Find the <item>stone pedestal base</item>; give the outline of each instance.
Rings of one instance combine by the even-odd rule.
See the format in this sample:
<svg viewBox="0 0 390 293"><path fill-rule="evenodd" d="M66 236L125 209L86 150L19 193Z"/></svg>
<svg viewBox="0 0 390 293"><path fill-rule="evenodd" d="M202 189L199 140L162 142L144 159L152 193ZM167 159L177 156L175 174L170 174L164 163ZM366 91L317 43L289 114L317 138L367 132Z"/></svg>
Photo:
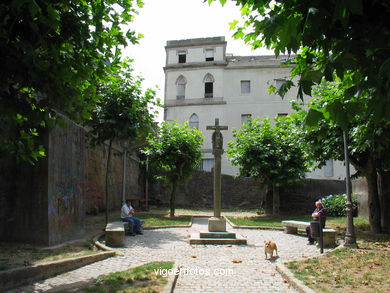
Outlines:
<svg viewBox="0 0 390 293"><path fill-rule="evenodd" d="M226 219L221 217L220 218L216 217L210 217L208 221L208 231L211 232L226 232Z"/></svg>
<svg viewBox="0 0 390 293"><path fill-rule="evenodd" d="M236 233L232 232L208 232L204 231L206 232L195 233L191 234L190 240L189 241L191 245L194 244L201 244L205 245L209 244L216 245L246 245L248 240L244 238L240 235L236 235Z"/></svg>

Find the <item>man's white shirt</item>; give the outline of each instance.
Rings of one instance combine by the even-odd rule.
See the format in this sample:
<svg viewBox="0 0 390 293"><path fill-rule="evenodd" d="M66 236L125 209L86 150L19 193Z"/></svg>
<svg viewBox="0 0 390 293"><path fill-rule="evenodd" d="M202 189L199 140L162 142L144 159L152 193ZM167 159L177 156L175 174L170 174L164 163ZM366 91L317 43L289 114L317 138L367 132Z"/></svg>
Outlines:
<svg viewBox="0 0 390 293"><path fill-rule="evenodd" d="M132 211L134 210L132 206L129 207L126 203L122 206L121 211L121 218L132 217L133 215Z"/></svg>

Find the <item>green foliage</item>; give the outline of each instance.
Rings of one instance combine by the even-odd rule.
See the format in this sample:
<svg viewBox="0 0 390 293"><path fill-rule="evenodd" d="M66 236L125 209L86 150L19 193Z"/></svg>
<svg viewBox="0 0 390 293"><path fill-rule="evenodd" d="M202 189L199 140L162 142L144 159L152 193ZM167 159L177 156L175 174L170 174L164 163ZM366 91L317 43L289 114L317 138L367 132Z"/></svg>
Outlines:
<svg viewBox="0 0 390 293"><path fill-rule="evenodd" d="M323 165L327 159L344 160L344 152L343 129L340 125L344 125L344 131L347 135L348 139L348 155L350 163L354 166L357 171L357 175L366 177L368 186L369 210L370 223L372 232L378 232L387 227L381 227L381 218L386 213L381 213L381 209L386 210L386 204L380 202L378 191L377 172L382 173L390 168L390 159L388 150L390 146L390 122L388 119L375 117L370 109L375 104L376 100L368 91L363 95L357 96L347 100L344 97L346 82L326 82L314 88L313 93L315 98L308 106L308 113L301 111L300 114L306 117L306 121L307 125L305 133L305 140L310 148L311 157L316 158L319 162L319 166ZM349 109L342 119L342 111L336 115L331 115L337 109ZM315 119L311 113L316 113L321 119ZM346 124L342 123L345 118Z"/></svg>
<svg viewBox="0 0 390 293"><path fill-rule="evenodd" d="M340 126L342 119L337 115L331 116L329 109L344 108L349 108L347 116L348 123L345 125L349 140L349 158L354 167L364 175L368 159L371 157L377 162L374 167L380 169L387 169L390 163L389 156L387 150L390 146L390 141L389 137L390 129L390 122L385 119L379 120L379 125L376 118L367 110L372 101L372 97L368 96L361 97L357 97L352 100L348 101L343 100L343 83L337 82L325 82L313 88L313 98L307 106L308 111L300 111L300 119L305 121L305 141L309 147L312 158L317 160L321 167L327 159L344 160L344 153L343 130Z"/></svg>
<svg viewBox="0 0 390 293"><path fill-rule="evenodd" d="M159 272L163 272L172 269L174 263L169 261L155 261L123 271L115 272L107 275L99 276L93 283L93 285L83 289L87 292L96 292L100 293L111 292L126 292L130 293L141 292L159 292L166 281Z"/></svg>
<svg viewBox="0 0 390 293"><path fill-rule="evenodd" d="M347 198L345 194L339 194L335 195L329 195L321 199L323 205L326 209L327 216L331 216L338 217L346 216L346 208ZM355 215L357 212L357 207L358 209L357 201L356 197L353 195L351 195L352 199L352 203L354 212Z"/></svg>
<svg viewBox="0 0 390 293"><path fill-rule="evenodd" d="M201 147L203 143L203 135L199 130L189 127L188 123L181 125L174 122L171 123L163 122L157 134L151 134L148 138L149 146L144 150L144 154L148 156L148 163L150 167L161 172L161 178L171 185L175 184L179 182L184 182L199 165L202 157Z"/></svg>
<svg viewBox="0 0 390 293"><path fill-rule="evenodd" d="M124 24L128 24L137 12L131 0L95 1L65 1L41 0L37 1L19 0L8 0L0 2L0 49L2 60L0 72L0 135L2 142L0 149L0 157L11 156L17 159L33 163L45 154L40 139L41 130L52 126L59 120L57 113L62 113L79 123L88 118L98 99L97 87L113 73L117 71L121 53L121 48L137 41L138 37L132 30L124 30ZM135 4L141 7L143 3L138 0Z"/></svg>
<svg viewBox="0 0 390 293"><path fill-rule="evenodd" d="M376 118L381 119L385 117L390 120L390 106L388 102L390 91L390 63L389 54L390 32L390 6L388 0L381 0L373 1L367 0L345 1L331 0L327 1L317 0L310 1L256 0L237 0L236 4L241 6L243 22L233 21L230 26L236 30L235 37L240 38L255 48L262 47L273 49L276 55L283 53L296 54L292 76L298 78L299 95L302 99L304 94L311 95L312 85L319 84L322 80L332 81L336 78L349 85L343 89L343 99L347 100L366 95L369 91L374 101L369 107L369 111ZM339 115L345 126L347 119L347 114L350 110L347 104L346 108L336 107L328 109L331 116Z"/></svg>
<svg viewBox="0 0 390 293"><path fill-rule="evenodd" d="M261 121L257 119L251 121L247 124L242 126L242 129L233 131L233 140L228 143L227 155L235 166L240 166L240 175L260 180L270 185L283 186L295 182L304 177L309 167L305 152L305 147L302 141L300 131L297 125L296 126L290 116L275 118L275 125L272 127L270 118L265 118Z"/></svg>
<svg viewBox="0 0 390 293"><path fill-rule="evenodd" d="M149 113L148 107L155 104L155 92L148 88L144 94L141 87L142 79L138 77L136 78L132 76L133 71L129 60L121 63L121 71L116 74L109 77L106 83L101 84L98 89L98 93L100 98L95 110L92 113L92 119L86 123L90 128L89 134L92 144L97 145L102 144L107 141L111 141L115 139L126 141L130 147L135 145L140 137L146 139L147 133L151 131L153 124L154 113Z"/></svg>

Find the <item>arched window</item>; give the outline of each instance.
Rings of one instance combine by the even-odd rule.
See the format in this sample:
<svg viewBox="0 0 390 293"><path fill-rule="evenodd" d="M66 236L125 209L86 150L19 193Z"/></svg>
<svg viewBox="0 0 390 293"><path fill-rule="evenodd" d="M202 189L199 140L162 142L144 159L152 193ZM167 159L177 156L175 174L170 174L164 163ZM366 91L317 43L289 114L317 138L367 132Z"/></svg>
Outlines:
<svg viewBox="0 0 390 293"><path fill-rule="evenodd" d="M214 77L209 73L207 73L203 81L205 85L205 98L212 98L213 96L213 89Z"/></svg>
<svg viewBox="0 0 390 293"><path fill-rule="evenodd" d="M177 92L176 98L179 99L184 99L185 97L185 89L187 81L185 77L182 75L181 75L177 78L176 82Z"/></svg>
<svg viewBox="0 0 390 293"><path fill-rule="evenodd" d="M199 129L199 120L198 116L194 113L195 114L192 114L189 120L189 125L191 128L195 128Z"/></svg>

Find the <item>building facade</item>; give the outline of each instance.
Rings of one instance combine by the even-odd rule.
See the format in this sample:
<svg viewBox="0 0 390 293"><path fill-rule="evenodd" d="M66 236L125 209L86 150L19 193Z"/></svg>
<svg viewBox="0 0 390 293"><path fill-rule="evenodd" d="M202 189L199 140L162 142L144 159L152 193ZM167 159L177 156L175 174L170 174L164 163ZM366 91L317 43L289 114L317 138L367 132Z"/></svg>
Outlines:
<svg viewBox="0 0 390 293"><path fill-rule="evenodd" d="M182 123L188 121L192 127L196 127L204 134L205 138L203 147L204 157L201 168L209 172L213 166L213 158L211 150L211 131L206 130L206 126L214 124L215 118L219 118L219 124L228 126L228 131L222 131L224 139L224 149L227 149L227 142L233 139L233 129L238 129L251 118L274 117L278 115L286 115L292 112L290 100L297 97L297 88L292 88L282 100L277 94L269 94L268 89L271 84L278 88L290 75L291 67L280 64L289 57L283 55L278 58L274 56L235 56L226 53L227 42L224 37L193 39L168 41L165 48L166 53L164 105L164 120ZM341 162L329 161L325 167L308 174L309 178L336 179L344 179L344 169ZM229 175L238 175L238 168L232 165L225 154L222 158L222 173Z"/></svg>

